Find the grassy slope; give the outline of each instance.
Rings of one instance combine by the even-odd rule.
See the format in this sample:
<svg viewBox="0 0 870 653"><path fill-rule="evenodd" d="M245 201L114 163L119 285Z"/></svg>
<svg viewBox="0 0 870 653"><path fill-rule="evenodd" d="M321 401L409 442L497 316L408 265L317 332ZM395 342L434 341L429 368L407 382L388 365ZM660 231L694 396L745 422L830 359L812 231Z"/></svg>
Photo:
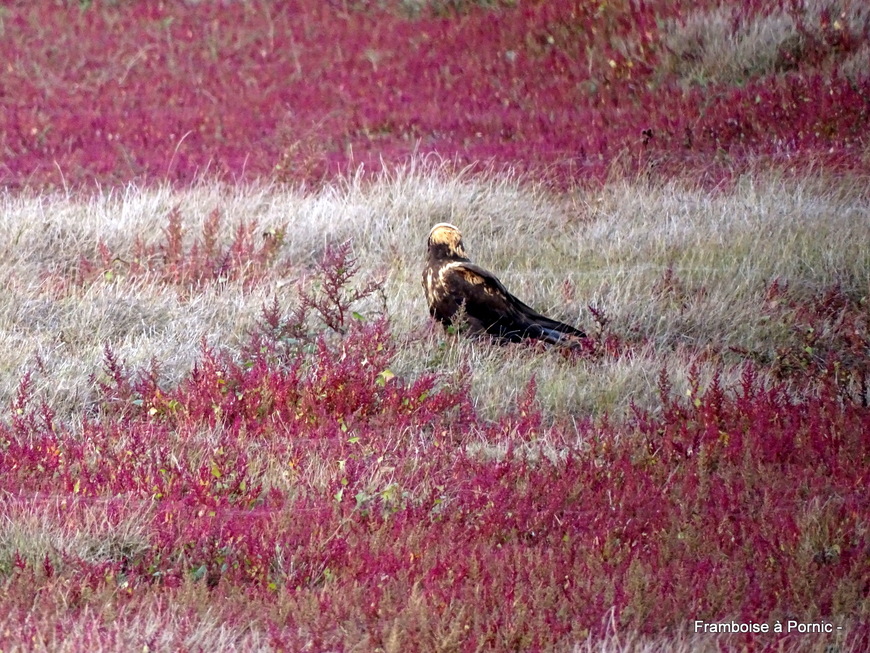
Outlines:
<svg viewBox="0 0 870 653"><path fill-rule="evenodd" d="M563 197L505 179L460 178L432 169L401 171L375 182L350 181L307 192L264 187L230 188L206 185L189 191L131 189L85 202L62 196L6 196L2 229L4 285L2 397L8 402L14 394L19 373L39 357L44 368L46 391L61 412L74 411L88 401L87 378L98 370L105 343L133 366L158 358L168 379L177 379L193 362L201 340L233 348L253 325L262 306L276 296L287 306L327 243L351 239L365 278L384 279L386 308L397 337L407 342L396 369L414 376L427 369L454 370L465 358L472 357L476 404L491 414L510 406L534 370L546 405L556 411L623 414L630 401L650 405L659 368L666 367L680 380L691 361L706 353L711 362L742 363L733 348L770 355L792 343L793 335L764 309L769 284L777 279L787 283L795 299L807 300L836 283L848 294L865 295L868 284L868 201L862 180L820 177L789 181L775 175L745 177L730 190L712 195L679 183L639 184L620 182ZM444 337L427 325L420 283L423 239L431 224L445 219L462 226L473 259L496 272L514 292L543 311L594 330L599 327L586 305L602 310L625 343L619 355L583 366L535 353L454 343L443 352L436 346ZM167 215L176 205L182 214L188 248L201 236L204 221L215 208L223 215L221 236L228 246L239 223L256 222L255 242L271 229L286 228L286 237L267 279L254 285L232 280L186 294L146 277L129 278L136 240L159 247L166 239ZM115 257L109 282L77 284L82 259L98 260L101 241Z"/></svg>
<svg viewBox="0 0 870 653"><path fill-rule="evenodd" d="M369 3L297 3L279 12L266 3L160 5L146 3L21 4L0 11L4 67L0 183L16 190L0 197L0 403L6 407L0 431L0 650L430 650L700 651L768 645L786 650L859 652L868 646L868 337L870 272L866 118L870 15L861 2L751 3L496 3L506 11L474 11L475 2L432 2L412 21L404 0L372 14ZM431 224L445 219L462 227L470 254L533 306L590 330L595 345L581 356L451 339L428 323L419 282L423 240ZM366 318L349 335L301 348L263 332L260 309L275 299L286 309L317 288L317 266L331 243L351 239L364 278L383 279L383 290L353 307ZM690 635L690 619L831 621L843 632L778 639ZM234 186L204 183L183 189L113 185L143 179L188 183L206 170L232 180L265 173L273 182ZM503 172L487 177L407 156L428 150ZM381 176L322 175L363 162ZM95 178L110 190L91 195L57 190L91 184ZM284 346L302 357L301 372L279 354ZM157 366L157 387L135 372ZM499 166L534 172L520 182ZM106 363L106 347L133 372ZM264 336L262 366L250 332ZM672 384L661 397L661 370ZM385 312L389 336L375 319Z"/></svg>
<svg viewBox="0 0 870 653"><path fill-rule="evenodd" d="M508 166L544 176L567 188L578 179L604 179L613 167L670 174L689 170L710 185L747 169L758 159L777 165L830 165L867 172L869 162L866 138L870 17L860 1L730 2L683 0L521 3L495 11L473 10L473 2L448 2L456 9L409 19L396 2L300 2L277 5L250 0L228 3L97 2L90 3L16 3L0 15L1 86L15 91L0 95L0 185L11 187L75 187L167 179L187 184L206 172L232 181L262 177L314 181L364 165L369 172L398 165L414 154L431 152L473 166Z"/></svg>
<svg viewBox="0 0 870 653"><path fill-rule="evenodd" d="M3 244L2 381L3 403L13 402L22 373L33 369L37 396L45 398L61 419L79 423L107 408L91 378L107 379L102 363L105 345L132 366L159 360L162 385L169 389L201 358L201 339L233 354L243 347L262 307L276 297L285 307L297 300L297 283L309 278L328 241L352 239L363 276L385 279L383 298L371 298L356 308L370 320L385 308L398 349L389 367L401 378L412 380L434 371L446 382L470 376L471 401L480 415L498 421L461 436L456 445L476 459L500 459L523 428L510 417L534 376L544 419L563 425L539 430L538 443L549 457L586 450L589 434L576 424L607 412L621 420L633 405L661 411L656 379L666 368L679 395L686 393L693 365L703 389L718 369L726 389L736 389L743 364L753 359L770 382L783 378L800 398L814 391L801 378L814 364L791 370L780 359L806 345L787 304L808 303L836 283L865 316L870 270L866 248L870 210L865 188L859 179L820 177L786 180L774 175L749 175L729 190L714 194L675 183L616 183L563 196L508 180L462 177L423 165L373 182L349 181L307 192L267 187L235 188L208 185L185 191L133 189L87 201L63 196L5 196ZM610 351L578 360L520 347L496 347L451 339L429 326L419 284L423 240L430 224L447 219L463 226L473 259L499 272L507 285L535 306L595 331L595 322L584 306L591 302L611 318L606 330L616 343ZM150 642L152 647L268 647L277 641L231 597L245 586L228 583L220 600L191 580L170 594L133 583L121 613L110 609L117 584L98 584L72 612L62 589L44 579L52 589L30 614L31 628L54 651L48 624L66 618L69 651L86 645L110 649ZM4 502L6 525L0 544L0 560L53 561L61 580L83 559L99 565L155 552L154 507L141 519L140 498L102 491L70 512L63 494L44 496L29 507L10 495ZM170 283L159 262L166 253L167 214L177 205L183 218L186 251L201 237L205 218L216 207L225 218L219 240L229 247L239 221L256 221L254 243L270 230L285 227L285 241L264 275L210 283L196 290ZM292 495L328 497L339 481L328 454L320 461L316 447L292 478L278 462L285 456L250 442L247 479ZM361 488L376 495L397 482L414 497L426 496L438 472L427 466L428 436L411 426L412 443L388 440L405 471L398 473L369 462ZM380 642L386 648L408 646L409 620L447 629L411 637L416 644L462 642L455 620L424 620L413 611L431 612L431 601L423 597L387 618ZM190 422L194 430L170 446L183 465L209 465L209 451L228 446L220 430ZM655 642L635 635L629 632L586 642L590 650L655 650ZM671 621L665 648L695 650L716 646L714 638L689 638ZM154 245L152 273L136 276L132 272L137 237ZM311 606L285 595L276 604L302 620ZM838 619L867 616L861 601L844 600ZM347 621L343 641L373 645L369 630L354 631ZM187 608L164 631L167 597ZM833 529L838 519L812 508L800 514ZM802 651L824 646L824 637L789 640ZM518 623L503 632L534 632L540 625ZM853 536L866 538L866 522L858 515ZM581 641L575 631L559 645L566 650ZM807 533L806 547L831 540ZM781 296L770 292L774 278L786 289ZM819 607L807 605L799 617L809 619ZM117 449L136 446L120 434ZM15 609L6 618L18 621L26 614ZM208 618L211 605L221 617Z"/></svg>

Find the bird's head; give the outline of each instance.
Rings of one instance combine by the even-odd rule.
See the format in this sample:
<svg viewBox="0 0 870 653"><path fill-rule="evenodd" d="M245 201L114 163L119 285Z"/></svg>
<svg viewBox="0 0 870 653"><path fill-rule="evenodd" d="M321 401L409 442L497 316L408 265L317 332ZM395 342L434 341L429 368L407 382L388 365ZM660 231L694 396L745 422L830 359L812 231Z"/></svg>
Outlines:
<svg viewBox="0 0 870 653"><path fill-rule="evenodd" d="M427 245L430 256L441 258L460 260L468 260L463 246L461 232L456 226L448 223L438 223L431 228L428 238Z"/></svg>

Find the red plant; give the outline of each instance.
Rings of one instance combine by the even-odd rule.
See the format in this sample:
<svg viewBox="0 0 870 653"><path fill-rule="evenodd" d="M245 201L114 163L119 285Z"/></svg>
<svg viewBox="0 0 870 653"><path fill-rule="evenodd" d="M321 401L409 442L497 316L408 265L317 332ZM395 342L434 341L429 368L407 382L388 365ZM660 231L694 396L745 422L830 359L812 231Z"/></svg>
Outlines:
<svg viewBox="0 0 870 653"><path fill-rule="evenodd" d="M724 388L718 376L705 388L694 374L687 397L677 397L663 375L660 407L625 420L551 422L540 412L532 382L515 409L492 421L478 415L465 390L431 374L408 380L388 371L397 344L385 319L334 321L353 314L355 276L346 246L330 252L301 304L323 307L319 320L294 320L300 309L269 308L242 355L204 345L199 362L180 384L164 387L158 370L130 371L107 348L100 409L74 426L34 403L28 374L0 430L0 505L13 519L27 509L86 534L88 515L98 508L110 528L135 522L139 534L109 545L96 557L83 548L0 559L5 595L0 617L24 625L0 631L3 647L33 634L34 620L12 620L33 609L60 631L72 628L73 611L110 593L113 604L136 611L144 600L194 601L231 623L253 625L276 647L344 649L365 640L375 646L399 640L405 650L430 650L449 641L461 649L554 649L618 628L653 635L682 632L687 620L765 622L793 619L846 625L838 642L857 651L868 642L866 603L870 513L870 412L861 401L848 400L826 366L808 365L803 389L763 383L748 363L738 388ZM833 291L819 299L818 314L839 324L850 302ZM776 651L789 637L773 634L744 639L747 646ZM62 594L68 608L61 613L44 602ZM489 453L480 443L508 444L506 451Z"/></svg>
<svg viewBox="0 0 870 653"><path fill-rule="evenodd" d="M266 278L274 264L284 237L284 229L280 228L261 233L256 222L240 222L236 227L231 241L227 246L220 243L221 214L217 208L208 215L198 239L188 244L180 210L176 206L168 214L162 242L147 245L137 238L131 255L127 260L114 252L102 241L97 246L98 259L82 256L73 280L60 280L64 283L86 284L98 280L114 281L119 278L135 279L142 278L161 283L177 286L187 292L195 291L207 284L241 280L246 286L252 286Z"/></svg>
<svg viewBox="0 0 870 653"><path fill-rule="evenodd" d="M94 1L74 10L62 3L17 4L9 9L0 55L11 64L0 69L0 84L11 91L0 96L0 142L7 153L1 179L4 186L52 186L168 179L185 184L204 174L235 180L249 175L292 181L319 179L363 166L369 171L403 162L411 155L434 152L461 165L510 166L565 186L600 179L616 170L701 175L715 183L759 159L782 166L830 164L864 170L870 78L839 75L835 64L867 44L867 30L840 17L798 11L791 3L734 3L735 27L780 8L799 20L800 48L783 49L779 71L735 85L725 82L687 89L676 76L661 74L662 26L705 8L694 1L626 2L601 5L559 1L413 18L394 11L307 0L279 7L200 3L168 6L138 0L120 4Z"/></svg>

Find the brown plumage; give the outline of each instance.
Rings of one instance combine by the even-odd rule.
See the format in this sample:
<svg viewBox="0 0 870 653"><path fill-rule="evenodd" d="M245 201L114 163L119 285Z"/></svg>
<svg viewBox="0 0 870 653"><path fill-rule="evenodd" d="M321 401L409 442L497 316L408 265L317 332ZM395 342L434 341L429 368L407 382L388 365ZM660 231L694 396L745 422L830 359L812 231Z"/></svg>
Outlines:
<svg viewBox="0 0 870 653"><path fill-rule="evenodd" d="M586 333L574 327L541 315L511 294L491 272L471 263L465 252L459 228L447 223L438 223L430 230L427 243L428 250L426 267L423 274L423 284L431 315L446 328L452 325L457 313L464 314L469 336L487 335L504 342L519 342L525 339L534 339L565 346L576 346Z"/></svg>

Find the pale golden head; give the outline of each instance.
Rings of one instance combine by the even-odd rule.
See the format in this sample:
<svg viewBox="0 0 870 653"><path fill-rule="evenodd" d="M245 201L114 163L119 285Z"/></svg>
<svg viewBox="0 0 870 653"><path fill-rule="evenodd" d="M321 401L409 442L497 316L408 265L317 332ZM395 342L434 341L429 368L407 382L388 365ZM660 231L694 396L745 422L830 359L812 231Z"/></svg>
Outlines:
<svg viewBox="0 0 870 653"><path fill-rule="evenodd" d="M429 251L437 250L439 254L453 258L467 258L463 245L461 232L456 226L448 223L438 223L432 227L429 233L427 244Z"/></svg>

